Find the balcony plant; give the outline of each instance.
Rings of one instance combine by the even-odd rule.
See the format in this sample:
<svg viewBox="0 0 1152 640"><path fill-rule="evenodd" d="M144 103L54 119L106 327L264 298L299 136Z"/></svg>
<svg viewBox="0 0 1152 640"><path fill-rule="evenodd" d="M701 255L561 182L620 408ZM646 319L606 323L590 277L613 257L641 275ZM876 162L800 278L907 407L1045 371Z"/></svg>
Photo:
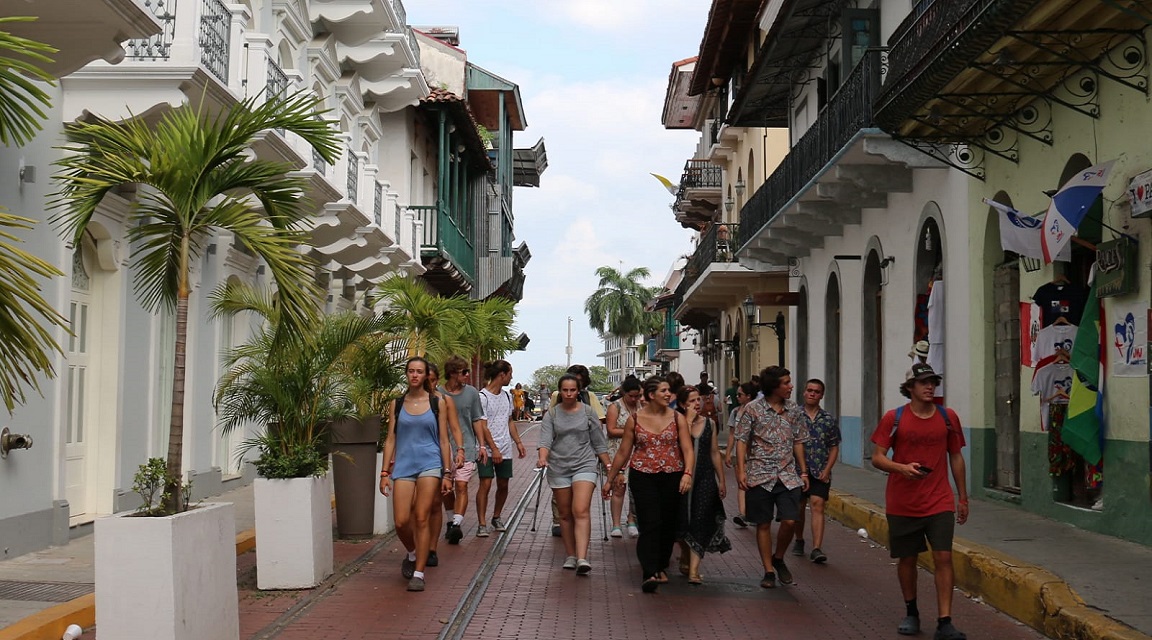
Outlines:
<svg viewBox="0 0 1152 640"><path fill-rule="evenodd" d="M308 239L304 225L313 210L304 197L304 179L289 176L290 164L250 158L249 147L258 134L274 128L293 132L332 162L339 153L338 137L325 121L313 118L320 100L305 95L259 103L256 97L214 115L188 105L164 112L158 119L135 118L116 122L97 116L67 125L63 159L57 160L59 190L52 205L58 211L54 218L67 240L78 246L104 196L125 186L139 194L124 219L137 298L147 311L175 314L173 381L166 462L168 483L159 517L114 517L97 520L95 533L97 624L110 637L189 638L235 638L239 634L236 607L234 517L230 505L207 505L187 512L178 484L183 478L184 389L192 271L216 233L226 232L264 263L278 291L278 340L290 337L311 324L318 313L318 293L311 277L311 262L297 248Z"/></svg>

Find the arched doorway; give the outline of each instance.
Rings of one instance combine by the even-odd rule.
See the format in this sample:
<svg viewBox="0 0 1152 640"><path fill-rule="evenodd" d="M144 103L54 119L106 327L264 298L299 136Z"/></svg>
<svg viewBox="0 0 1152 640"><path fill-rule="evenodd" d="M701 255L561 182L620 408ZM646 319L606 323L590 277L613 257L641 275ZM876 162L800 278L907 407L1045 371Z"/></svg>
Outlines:
<svg viewBox="0 0 1152 640"><path fill-rule="evenodd" d="M838 275L834 272L829 276L825 299L825 380L826 384L825 403L825 408L834 415L841 416L840 384L841 324L841 295Z"/></svg>
<svg viewBox="0 0 1152 640"><path fill-rule="evenodd" d="M944 266L943 234L939 224L940 208L930 201L923 209L922 220L917 237L914 267L913 294L915 302L913 343L924 339L930 344L927 362L938 374L945 375L945 335L944 290L943 286ZM946 385L937 386L936 395L942 404Z"/></svg>
<svg viewBox="0 0 1152 640"><path fill-rule="evenodd" d="M993 486L1017 494L1020 490L1020 401L1021 345L1019 293L1020 283L1020 266L1017 254L1002 250L999 223L1000 212L990 207L986 224L984 253L986 300L991 321L985 325L986 336L985 344L991 345L991 354L994 376L985 377L986 397L992 398L992 405L988 409L995 426L995 459L985 455L984 460L994 463L994 471L991 475ZM992 200L1011 207L1013 201L1001 190Z"/></svg>
<svg viewBox="0 0 1152 640"><path fill-rule="evenodd" d="M802 385L810 376L809 356L810 352L809 348L810 334L809 329L808 294L806 285L802 285L799 289L799 297L797 309L797 319L795 331L796 339L796 369L793 381L795 386L802 390Z"/></svg>
<svg viewBox="0 0 1152 640"><path fill-rule="evenodd" d="M882 297L883 277L882 259L879 250L874 248L869 251L865 260L863 276L861 310L861 432L862 454L865 460L869 458L871 453L868 443L879 421L883 408L882 398L883 362L883 301Z"/></svg>

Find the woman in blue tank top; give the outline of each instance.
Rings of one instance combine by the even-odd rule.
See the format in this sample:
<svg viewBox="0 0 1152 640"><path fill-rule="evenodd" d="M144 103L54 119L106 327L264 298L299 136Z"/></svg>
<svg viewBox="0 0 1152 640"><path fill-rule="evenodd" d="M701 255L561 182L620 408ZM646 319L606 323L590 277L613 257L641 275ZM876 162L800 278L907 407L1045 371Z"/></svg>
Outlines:
<svg viewBox="0 0 1152 640"><path fill-rule="evenodd" d="M408 591L424 591L424 571L431 546L431 537L437 533L430 527L430 514L438 498L437 490L444 494L452 489L446 412L428 385L428 362L416 356L406 363L407 389L403 397L391 403L389 414L393 417L393 424L385 439L383 457L384 467L381 473L380 492L387 496L394 486L393 512L398 536L407 551L407 557L402 561L401 574L409 580Z"/></svg>

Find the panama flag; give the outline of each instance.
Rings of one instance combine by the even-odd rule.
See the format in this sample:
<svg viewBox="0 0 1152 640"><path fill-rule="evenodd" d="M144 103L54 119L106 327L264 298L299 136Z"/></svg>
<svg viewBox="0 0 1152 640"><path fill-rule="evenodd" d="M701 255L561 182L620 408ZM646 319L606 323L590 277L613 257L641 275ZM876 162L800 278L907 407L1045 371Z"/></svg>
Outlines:
<svg viewBox="0 0 1152 640"><path fill-rule="evenodd" d="M1100 194L1107 183L1114 159L1085 169L1077 173L1065 183L1053 197L1043 221L1041 236L1043 256L1046 263L1051 263L1065 246L1070 242L1072 236L1083 220L1089 208Z"/></svg>

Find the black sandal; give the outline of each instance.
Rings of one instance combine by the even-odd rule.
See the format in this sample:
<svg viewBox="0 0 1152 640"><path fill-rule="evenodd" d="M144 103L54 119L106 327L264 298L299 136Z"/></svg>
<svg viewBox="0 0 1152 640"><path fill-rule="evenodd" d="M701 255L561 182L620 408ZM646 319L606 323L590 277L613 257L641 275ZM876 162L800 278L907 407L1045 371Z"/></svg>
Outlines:
<svg viewBox="0 0 1152 640"><path fill-rule="evenodd" d="M655 576L650 576L643 581L642 586L642 591L645 593L655 593L659 585L659 579Z"/></svg>

